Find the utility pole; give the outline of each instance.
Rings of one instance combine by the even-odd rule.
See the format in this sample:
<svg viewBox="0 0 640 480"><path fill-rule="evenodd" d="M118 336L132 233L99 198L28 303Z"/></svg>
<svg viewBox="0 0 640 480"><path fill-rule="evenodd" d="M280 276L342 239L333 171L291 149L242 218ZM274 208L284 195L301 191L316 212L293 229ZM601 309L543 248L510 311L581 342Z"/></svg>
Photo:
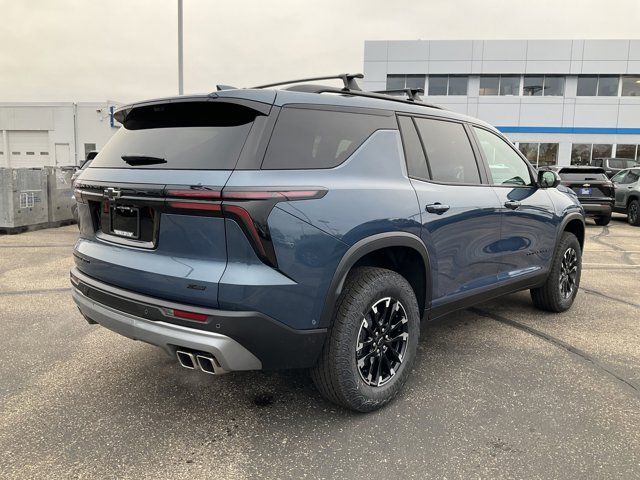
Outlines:
<svg viewBox="0 0 640 480"><path fill-rule="evenodd" d="M183 0L178 0L178 79L179 95L183 95L184 91L183 76Z"/></svg>

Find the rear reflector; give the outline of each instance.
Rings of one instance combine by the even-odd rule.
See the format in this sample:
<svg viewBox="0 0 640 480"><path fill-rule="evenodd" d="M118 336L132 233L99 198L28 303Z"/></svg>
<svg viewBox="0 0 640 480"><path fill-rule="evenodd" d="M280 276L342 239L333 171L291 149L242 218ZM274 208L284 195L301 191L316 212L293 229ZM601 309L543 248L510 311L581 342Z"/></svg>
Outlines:
<svg viewBox="0 0 640 480"><path fill-rule="evenodd" d="M180 318L201 322L205 322L207 319L207 315L198 313L179 310L173 309L173 316Z"/></svg>

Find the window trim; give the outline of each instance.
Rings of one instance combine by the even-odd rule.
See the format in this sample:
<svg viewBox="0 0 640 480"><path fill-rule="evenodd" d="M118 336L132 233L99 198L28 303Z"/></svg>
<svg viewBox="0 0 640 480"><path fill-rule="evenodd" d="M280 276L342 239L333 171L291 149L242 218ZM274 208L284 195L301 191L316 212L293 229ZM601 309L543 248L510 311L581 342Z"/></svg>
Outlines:
<svg viewBox="0 0 640 480"><path fill-rule="evenodd" d="M538 188L537 179L537 171L518 149L514 146L510 140L499 132L494 131L482 125L471 123L470 127L472 131L473 137L478 149L488 176L490 186L504 188L528 188L526 189ZM474 128L479 128L493 134L504 141L525 163L528 168L532 185L514 185L498 184L494 183L489 166L488 161L481 147L479 139L475 132Z"/></svg>
<svg viewBox="0 0 640 480"><path fill-rule="evenodd" d="M410 178L414 180L440 185L458 186L489 187L490 185L485 166L475 144L474 139L470 137L470 128L469 123L451 118L436 116L437 115L410 114L406 112L397 112L397 114L411 117L414 123L423 151L427 164L427 170L432 178L427 180L411 177ZM418 128L416 118L422 118L430 120L435 120L448 122L462 125L469 142L478 170L481 183L467 183L445 182L433 179L430 165L422 137Z"/></svg>
<svg viewBox="0 0 640 480"><path fill-rule="evenodd" d="M431 174L430 167L426 159L425 149L414 118L410 115L396 112L396 119L403 149L404 161L408 178L425 182L431 182ZM407 158L407 153L408 151L405 139L405 135L400 124L399 117L404 117L409 119L417 136L419 144L423 154L429 178L423 178L411 175Z"/></svg>

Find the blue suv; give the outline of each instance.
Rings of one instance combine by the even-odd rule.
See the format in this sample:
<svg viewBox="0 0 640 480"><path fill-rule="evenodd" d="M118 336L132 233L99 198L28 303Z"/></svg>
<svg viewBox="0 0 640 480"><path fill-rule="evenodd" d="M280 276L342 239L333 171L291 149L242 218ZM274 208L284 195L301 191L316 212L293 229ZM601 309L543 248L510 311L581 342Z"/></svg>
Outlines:
<svg viewBox="0 0 640 480"><path fill-rule="evenodd" d="M122 127L75 182L81 236L74 247L73 297L85 319L126 336L161 347L186 368L216 374L239 370L308 368L319 391L331 401L358 411L372 411L390 401L404 385L415 358L421 322L502 295L529 288L535 306L556 313L570 308L579 288L585 216L573 192L561 186L555 171L536 171L503 135L484 122L422 103L412 89L403 97L359 90L355 75L344 75L284 83L246 89L219 86L215 93L153 100L122 107L114 114ZM344 89L307 83L328 78L342 78Z"/></svg>

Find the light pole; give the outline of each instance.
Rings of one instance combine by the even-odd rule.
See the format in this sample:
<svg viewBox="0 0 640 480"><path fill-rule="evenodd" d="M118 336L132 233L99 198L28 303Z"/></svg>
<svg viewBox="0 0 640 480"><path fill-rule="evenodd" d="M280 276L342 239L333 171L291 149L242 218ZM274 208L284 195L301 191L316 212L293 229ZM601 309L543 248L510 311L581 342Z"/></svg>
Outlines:
<svg viewBox="0 0 640 480"><path fill-rule="evenodd" d="M178 0L178 79L179 95L183 95L184 91L183 80L183 0Z"/></svg>

